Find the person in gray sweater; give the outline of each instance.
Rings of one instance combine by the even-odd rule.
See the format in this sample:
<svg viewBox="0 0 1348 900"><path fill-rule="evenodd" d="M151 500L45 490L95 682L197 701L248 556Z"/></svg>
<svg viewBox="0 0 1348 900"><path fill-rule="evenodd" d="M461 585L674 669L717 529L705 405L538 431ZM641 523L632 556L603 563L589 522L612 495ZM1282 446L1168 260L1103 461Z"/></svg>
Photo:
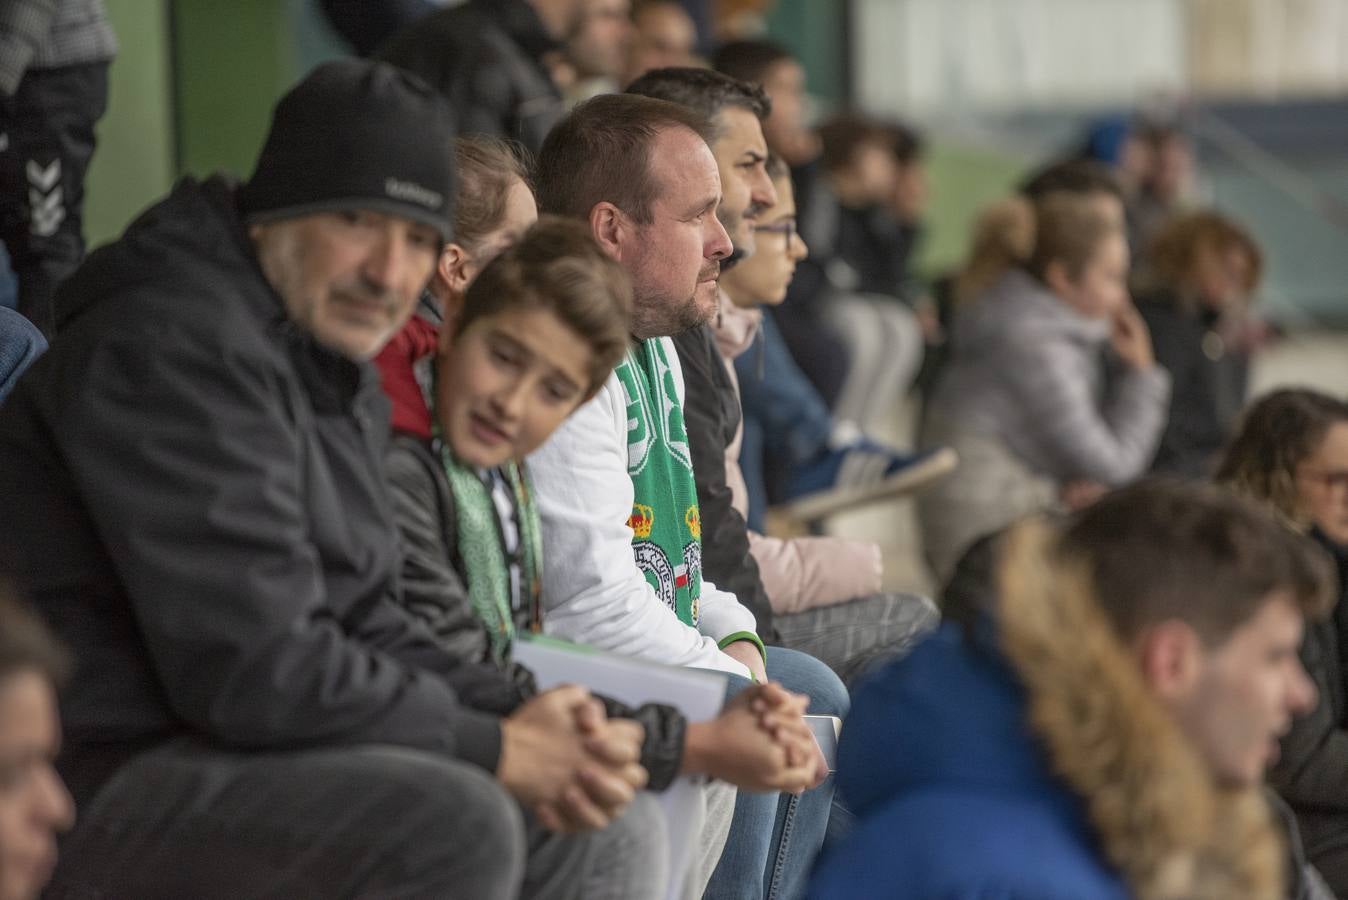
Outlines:
<svg viewBox="0 0 1348 900"><path fill-rule="evenodd" d="M978 272L983 284L969 285L952 334L954 356L930 402L924 441L954 447L961 457L959 477L947 479L918 499L926 550L937 576L944 579L965 549L977 539L1024 515L1059 505L1077 507L1146 471L1166 421L1171 379L1155 364L1149 334L1127 293L1128 248L1117 206L1089 196L1055 192L1034 201L1009 200L986 215L970 272Z"/></svg>

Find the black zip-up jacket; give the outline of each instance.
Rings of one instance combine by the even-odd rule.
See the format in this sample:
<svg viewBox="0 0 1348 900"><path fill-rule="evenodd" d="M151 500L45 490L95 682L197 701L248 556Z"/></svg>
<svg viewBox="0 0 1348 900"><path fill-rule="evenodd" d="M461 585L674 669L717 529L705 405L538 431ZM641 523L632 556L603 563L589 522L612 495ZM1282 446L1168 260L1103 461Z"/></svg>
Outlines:
<svg viewBox="0 0 1348 900"><path fill-rule="evenodd" d="M463 573L465 565L458 551L458 524L455 499L436 453L427 441L408 435L394 435L386 456L386 471L394 502L403 549L401 601L412 615L425 622L448 653L473 661L496 676L474 686L472 694L460 697L475 708L507 716L538 692L532 673L513 661L500 668L491 661L487 631L473 611ZM650 790L664 790L677 775L682 762L687 722L675 707L647 703L636 709L602 696L608 717L633 719L642 725L645 733L640 762L648 770ZM519 632L527 631L532 614L524 609L515 621Z"/></svg>
<svg viewBox="0 0 1348 900"><path fill-rule="evenodd" d="M203 184L185 178L168 198L141 215L118 241L93 253L57 294L58 338L0 410L0 550L7 568L78 658L78 669L61 705L67 744L58 765L81 801L135 751L184 735L229 749L262 750L381 743L443 753L494 771L500 752L499 716L466 708L457 699L490 674L446 653L397 600L398 541L382 469L389 411L372 366L350 362L316 344L284 314L282 303L262 276L227 182L217 177Z"/></svg>
<svg viewBox="0 0 1348 900"><path fill-rule="evenodd" d="M484 134L518 141L535 154L539 151L548 132L564 113L563 99L544 64L543 56L561 46L546 30L534 9L524 0L470 0L464 4L437 11L400 30L375 55L420 77L451 100L461 134Z"/></svg>
<svg viewBox="0 0 1348 900"><path fill-rule="evenodd" d="M1345 593L1348 589L1348 553L1316 530L1311 535L1333 556L1339 570L1340 598L1330 619L1307 623L1300 658L1318 688L1316 709L1294 721L1288 733L1282 738L1280 757L1269 773L1269 783L1295 812L1308 858L1314 864L1321 865L1331 888L1339 895L1348 896L1348 878L1340 861L1348 851L1348 683L1348 665L1344 656L1348 651L1348 608L1345 604Z"/></svg>
<svg viewBox="0 0 1348 900"><path fill-rule="evenodd" d="M694 472L703 537L702 571L705 578L721 589L731 593L754 614L759 638L766 644L781 644L780 636L773 623L773 612L748 540L748 526L733 504L733 496L726 479L725 453L740 424L741 411L738 392L725 367L710 326L703 325L673 337L685 381L684 417Z"/></svg>
<svg viewBox="0 0 1348 900"><path fill-rule="evenodd" d="M1170 373L1172 385L1168 418L1151 468L1153 472L1193 479L1210 478L1233 432L1249 385L1249 355L1237 349L1208 346L1216 324L1201 312L1189 313L1182 308L1179 298L1170 292L1156 291L1136 297L1136 306L1149 330L1156 361ZM1218 350L1214 359L1207 354Z"/></svg>

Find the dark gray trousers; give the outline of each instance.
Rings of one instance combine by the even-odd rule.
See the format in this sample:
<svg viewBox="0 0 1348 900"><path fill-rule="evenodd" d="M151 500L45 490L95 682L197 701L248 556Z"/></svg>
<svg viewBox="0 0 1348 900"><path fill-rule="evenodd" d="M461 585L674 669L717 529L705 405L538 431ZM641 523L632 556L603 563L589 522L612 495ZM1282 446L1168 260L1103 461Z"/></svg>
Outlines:
<svg viewBox="0 0 1348 900"><path fill-rule="evenodd" d="M785 646L811 655L830 666L849 687L856 685L861 677L884 662L901 656L920 638L939 624L940 616L935 604L928 598L913 594L888 593L867 596L838 604L809 609L798 613L777 615L774 620Z"/></svg>
<svg viewBox="0 0 1348 900"><path fill-rule="evenodd" d="M667 837L663 816L647 794L604 831L565 837L550 834L524 816L515 800L486 772L465 763L398 747L364 746L279 753L229 753L181 740L143 754L124 766L79 815L77 827L62 845L60 864L47 897L119 900L262 900L426 898L577 900L581 898L657 898L667 878Z"/></svg>

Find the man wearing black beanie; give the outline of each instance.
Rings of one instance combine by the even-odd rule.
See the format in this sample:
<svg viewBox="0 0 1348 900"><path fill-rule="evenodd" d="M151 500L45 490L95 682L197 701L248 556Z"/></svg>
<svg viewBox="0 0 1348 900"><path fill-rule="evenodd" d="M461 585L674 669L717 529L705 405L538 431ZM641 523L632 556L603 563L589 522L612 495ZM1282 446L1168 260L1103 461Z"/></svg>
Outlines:
<svg viewBox="0 0 1348 900"><path fill-rule="evenodd" d="M241 188L223 176L183 180L114 242L92 254L57 294L59 337L0 409L0 570L15 578L79 662L62 705L65 746L56 762L81 810L76 828L64 842L50 896L138 898L645 898L661 893L666 871L663 822L652 800L640 794L639 727L605 721L602 708L579 687L543 693L505 719L473 709L472 698L498 676L447 654L397 605L399 553L381 466L388 411L369 359L408 318L450 234L454 189L451 113L429 87L385 64L345 61L322 65L280 101L255 173ZM540 820L577 835L547 833Z"/></svg>

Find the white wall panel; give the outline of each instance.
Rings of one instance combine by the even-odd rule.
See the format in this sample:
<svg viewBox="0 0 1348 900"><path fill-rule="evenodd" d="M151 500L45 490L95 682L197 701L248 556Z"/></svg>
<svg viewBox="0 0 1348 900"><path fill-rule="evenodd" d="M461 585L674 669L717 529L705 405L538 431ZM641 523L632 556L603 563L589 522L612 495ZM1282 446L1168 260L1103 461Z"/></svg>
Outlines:
<svg viewBox="0 0 1348 900"><path fill-rule="evenodd" d="M918 114L1134 103L1161 92L1195 92L1203 95L1283 97L1348 91L1348 0L856 0L857 95L865 106L879 110L903 110Z"/></svg>

